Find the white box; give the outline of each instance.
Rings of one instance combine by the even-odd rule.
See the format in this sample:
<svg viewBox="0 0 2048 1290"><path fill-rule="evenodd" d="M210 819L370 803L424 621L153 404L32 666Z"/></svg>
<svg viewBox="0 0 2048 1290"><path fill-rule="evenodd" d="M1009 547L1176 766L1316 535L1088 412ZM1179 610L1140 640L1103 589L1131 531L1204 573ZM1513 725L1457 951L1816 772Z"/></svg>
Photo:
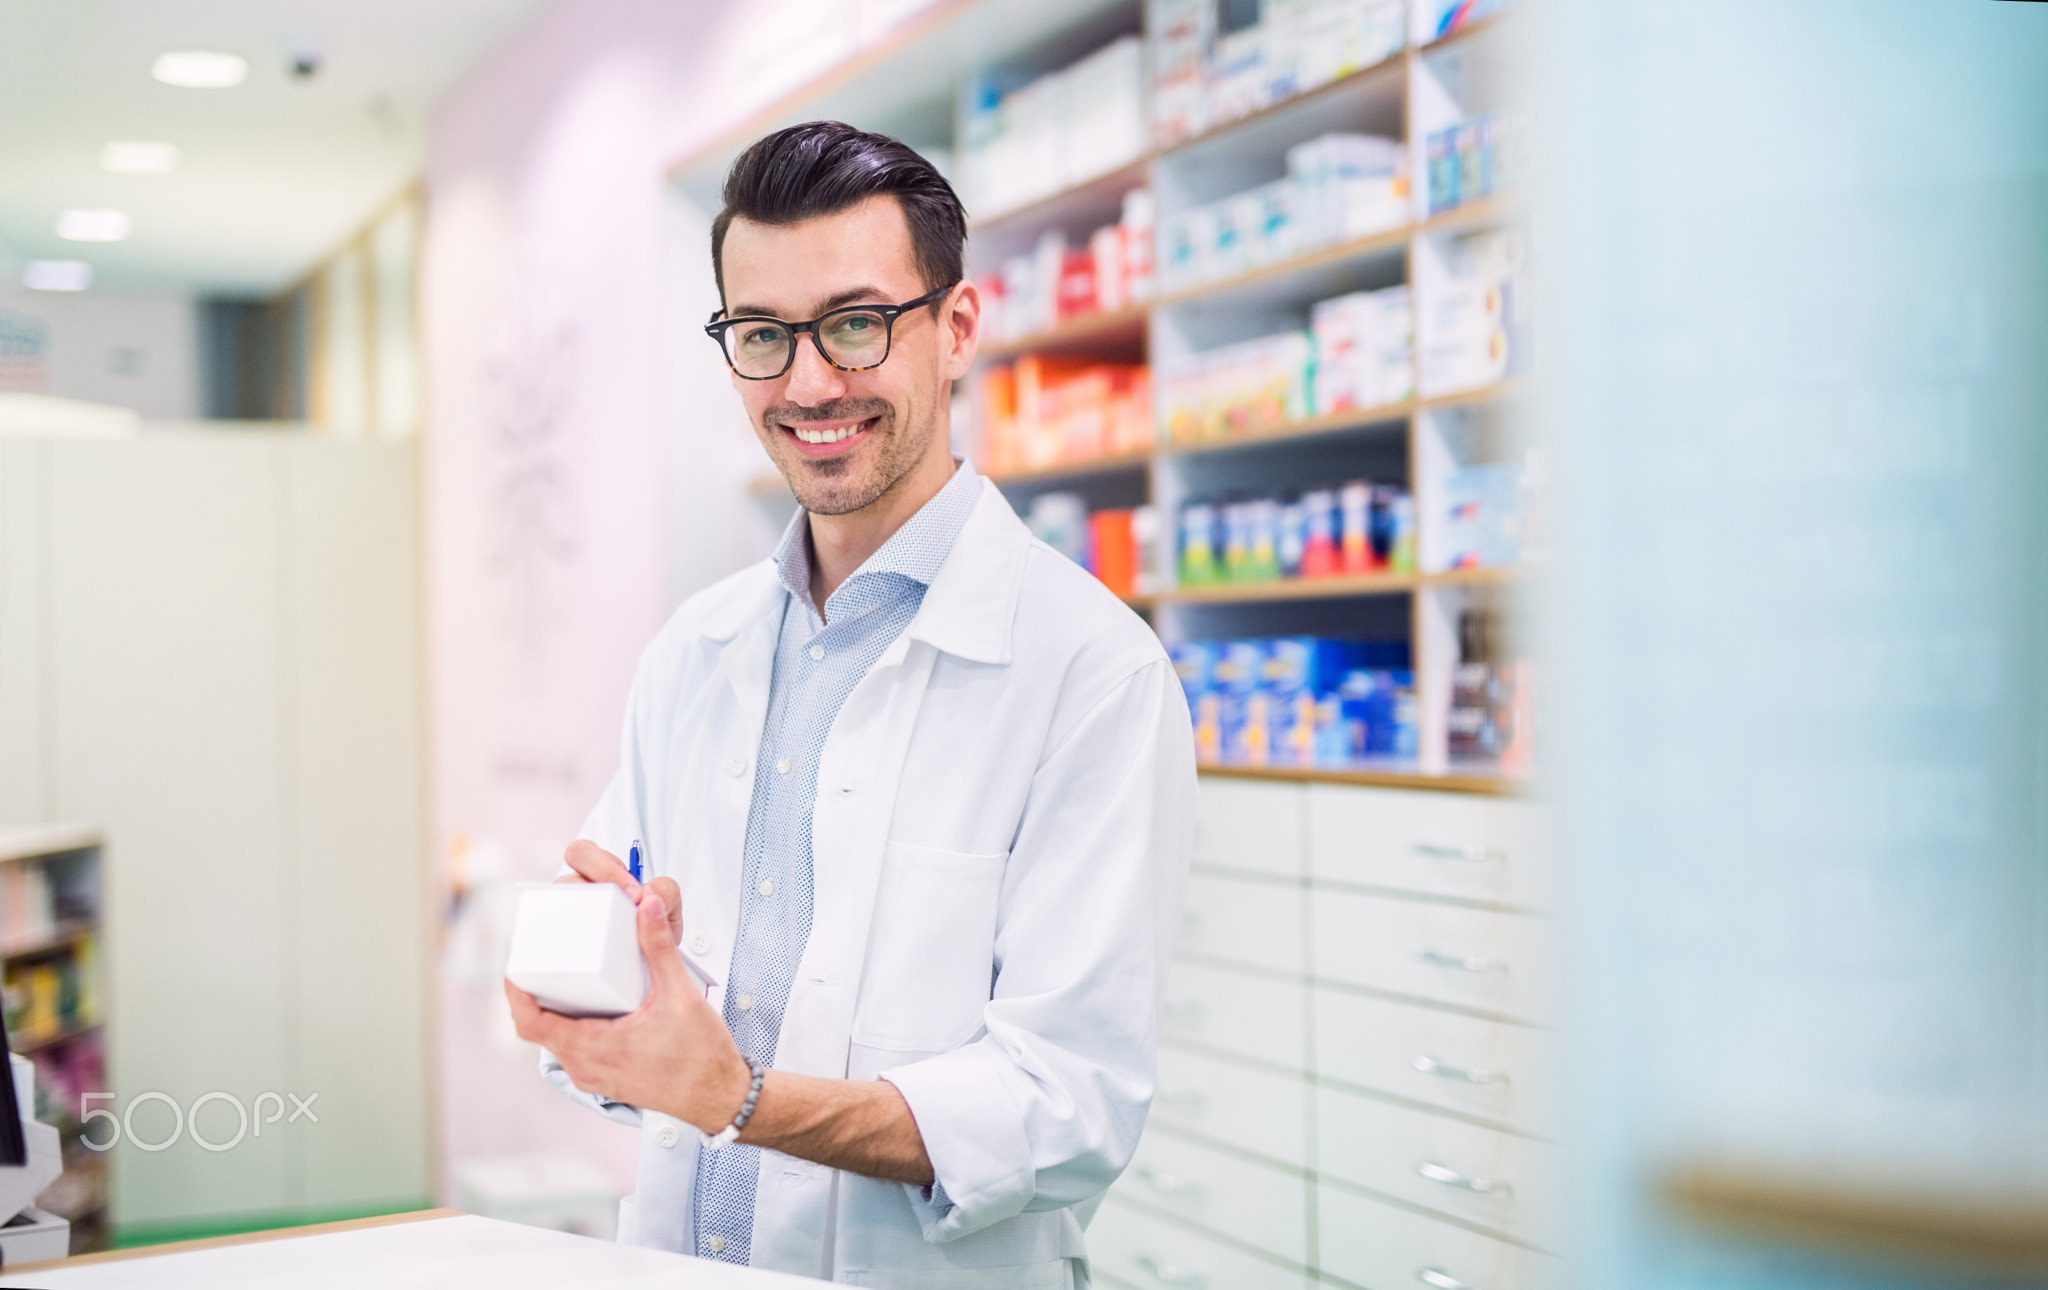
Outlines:
<svg viewBox="0 0 2048 1290"><path fill-rule="evenodd" d="M632 1012L644 998L649 985L648 969L638 946L634 903L616 886L609 883L523 883L520 890L505 975L516 986L535 996L543 1009L571 1016L610 1017ZM707 992L713 980L701 965L684 957L694 985Z"/></svg>

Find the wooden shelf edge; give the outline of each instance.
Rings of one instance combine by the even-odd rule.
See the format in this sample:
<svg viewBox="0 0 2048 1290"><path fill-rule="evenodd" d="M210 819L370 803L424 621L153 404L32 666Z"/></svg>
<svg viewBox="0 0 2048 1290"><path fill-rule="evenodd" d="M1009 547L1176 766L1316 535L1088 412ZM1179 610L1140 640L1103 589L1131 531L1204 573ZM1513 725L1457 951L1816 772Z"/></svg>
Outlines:
<svg viewBox="0 0 2048 1290"><path fill-rule="evenodd" d="M1167 308L1219 298L1270 281L1276 281L1351 260L1404 247L1421 226L1409 223L1322 248L1297 256L1165 293L1156 299L1153 308Z"/></svg>
<svg viewBox="0 0 2048 1290"><path fill-rule="evenodd" d="M48 1036L32 1040L21 1040L10 1036L10 1045L12 1053L25 1056L33 1052L85 1036L101 1029L105 1022L97 1020L87 1024L70 1027Z"/></svg>
<svg viewBox="0 0 2048 1290"><path fill-rule="evenodd" d="M103 836L100 830L90 826L54 824L0 828L0 863L66 853L103 846Z"/></svg>
<svg viewBox="0 0 2048 1290"><path fill-rule="evenodd" d="M1412 591L1423 581L1416 575L1399 572L1305 578L1286 578L1244 583L1222 583L1205 587L1177 589L1161 595L1163 601L1178 604L1224 604L1362 597L1408 593Z"/></svg>
<svg viewBox="0 0 2048 1290"><path fill-rule="evenodd" d="M2048 1269L2048 1193L1962 1196L1952 1187L1903 1181L1897 1186L1802 1178L1736 1169L1705 1167L1675 1170L1664 1178L1664 1193L1680 1213L1701 1224L1743 1233L1753 1238L1972 1265L2038 1271Z"/></svg>
<svg viewBox="0 0 2048 1290"><path fill-rule="evenodd" d="M96 931L95 925L87 921L72 921L60 925L45 936L14 945L0 944L0 960L9 962L46 955L77 944Z"/></svg>
<svg viewBox="0 0 2048 1290"><path fill-rule="evenodd" d="M1255 111L1209 128L1169 146L1155 149L1151 156L1152 160L1166 160L1225 138L1235 132L1285 114L1320 98L1336 94L1369 80L1387 76L1403 66L1407 49L1405 45L1395 49L1379 61L1265 106Z"/></svg>
<svg viewBox="0 0 2048 1290"><path fill-rule="evenodd" d="M1177 456L1196 455L1279 444L1347 431L1404 423L1412 417L1417 404L1412 399L1399 402L1265 427L1249 432L1209 439L1182 441L1164 440L1161 445L1168 454Z"/></svg>
<svg viewBox="0 0 2048 1290"><path fill-rule="evenodd" d="M1031 222L1049 210L1099 186L1110 186L1119 176L1129 176L1137 186L1144 186L1146 181L1145 170L1155 156L1149 151L1118 165L1044 195L989 215L970 219L968 225L969 238L1006 225Z"/></svg>
<svg viewBox="0 0 2048 1290"><path fill-rule="evenodd" d="M1078 316L1048 330L1014 340L991 344L977 354L977 358L989 361L1004 361L1039 350L1097 339L1108 339L1125 330L1135 329L1142 343L1149 306L1138 304L1116 310Z"/></svg>
<svg viewBox="0 0 2048 1290"><path fill-rule="evenodd" d="M1511 6L1475 20L1456 30L1429 41L1409 46L1409 51L1419 56L1425 56L1454 46L1505 26L1518 10Z"/></svg>
<svg viewBox="0 0 2048 1290"><path fill-rule="evenodd" d="M1153 457L1153 448L1112 454L1023 471L985 472L987 478L999 486L1037 483L1073 477L1120 472L1149 466Z"/></svg>
<svg viewBox="0 0 2048 1290"><path fill-rule="evenodd" d="M1201 776L1287 782L1344 784L1358 786L1406 788L1479 795L1504 796L1525 794L1529 788L1524 782L1499 776L1450 772L1438 773L1389 769L1337 769L1256 767L1201 763L1196 767Z"/></svg>

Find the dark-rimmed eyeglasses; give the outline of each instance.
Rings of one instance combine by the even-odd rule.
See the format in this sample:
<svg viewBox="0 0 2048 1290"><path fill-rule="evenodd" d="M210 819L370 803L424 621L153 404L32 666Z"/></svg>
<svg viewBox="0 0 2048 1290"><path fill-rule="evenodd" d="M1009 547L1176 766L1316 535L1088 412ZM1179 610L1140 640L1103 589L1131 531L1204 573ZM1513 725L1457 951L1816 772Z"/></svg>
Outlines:
<svg viewBox="0 0 2048 1290"><path fill-rule="evenodd" d="M746 380L770 380L781 376L793 366L798 336L808 332L823 359L839 371L864 371L880 366L890 354L894 322L899 316L942 299L957 281L906 303L891 305L855 305L833 310L812 321L793 323L761 315L721 319L717 310L704 330L716 341L734 373Z"/></svg>

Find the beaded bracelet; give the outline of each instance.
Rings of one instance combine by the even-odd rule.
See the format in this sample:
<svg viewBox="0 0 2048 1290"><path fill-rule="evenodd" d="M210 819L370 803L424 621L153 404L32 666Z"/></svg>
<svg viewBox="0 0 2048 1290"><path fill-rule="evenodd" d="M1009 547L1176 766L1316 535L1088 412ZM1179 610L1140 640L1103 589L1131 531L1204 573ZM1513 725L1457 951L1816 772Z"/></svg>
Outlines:
<svg viewBox="0 0 2048 1290"><path fill-rule="evenodd" d="M731 1123L717 1134L708 1136L705 1141L705 1149L715 1150L733 1142L745 1128L755 1110L765 1079L767 1067L748 1059L751 1075L750 1086L742 1105Z"/></svg>

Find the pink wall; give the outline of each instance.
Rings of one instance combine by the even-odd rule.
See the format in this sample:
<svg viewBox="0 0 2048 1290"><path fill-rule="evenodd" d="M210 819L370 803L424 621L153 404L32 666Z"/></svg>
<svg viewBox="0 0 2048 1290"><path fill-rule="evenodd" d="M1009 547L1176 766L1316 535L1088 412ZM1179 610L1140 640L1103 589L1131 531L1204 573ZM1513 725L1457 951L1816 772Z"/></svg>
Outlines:
<svg viewBox="0 0 2048 1290"><path fill-rule="evenodd" d="M713 303L703 238L709 217L673 196L664 180L669 164L761 104L775 87L737 84L737 68L763 64L736 23L745 16L759 45L763 8L682 0L563 0L447 97L431 126L422 306L429 389L425 495L435 845L451 877L465 877L474 895L449 928L441 1002L443 1159L523 1149L573 1149L631 1183L633 1135L566 1104L537 1079L533 1051L511 1037L497 980L509 879L546 878L616 762L618 724L635 657L679 596L766 552L778 524L742 487L768 465L748 432L715 351L694 329Z"/></svg>

